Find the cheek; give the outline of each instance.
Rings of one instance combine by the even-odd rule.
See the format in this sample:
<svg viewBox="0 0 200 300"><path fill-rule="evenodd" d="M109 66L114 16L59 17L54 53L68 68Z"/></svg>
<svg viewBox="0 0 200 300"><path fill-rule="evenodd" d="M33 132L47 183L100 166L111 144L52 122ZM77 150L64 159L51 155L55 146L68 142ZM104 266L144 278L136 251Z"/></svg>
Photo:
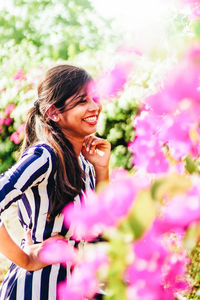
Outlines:
<svg viewBox="0 0 200 300"><path fill-rule="evenodd" d="M99 102L98 104L99 108L99 114L102 110L102 106Z"/></svg>

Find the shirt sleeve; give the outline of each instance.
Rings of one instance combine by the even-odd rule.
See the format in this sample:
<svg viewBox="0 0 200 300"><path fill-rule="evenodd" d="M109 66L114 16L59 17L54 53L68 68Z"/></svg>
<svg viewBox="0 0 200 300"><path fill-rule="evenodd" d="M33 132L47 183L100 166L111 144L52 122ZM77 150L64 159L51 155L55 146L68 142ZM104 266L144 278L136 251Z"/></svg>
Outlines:
<svg viewBox="0 0 200 300"><path fill-rule="evenodd" d="M51 156L48 150L43 147L39 146L34 146L25 151L23 155L15 165L7 171L4 174L0 175L0 213L6 209L14 202L20 199L22 194L27 190L43 181L46 177L47 180L51 170ZM0 216L0 227L2 222Z"/></svg>

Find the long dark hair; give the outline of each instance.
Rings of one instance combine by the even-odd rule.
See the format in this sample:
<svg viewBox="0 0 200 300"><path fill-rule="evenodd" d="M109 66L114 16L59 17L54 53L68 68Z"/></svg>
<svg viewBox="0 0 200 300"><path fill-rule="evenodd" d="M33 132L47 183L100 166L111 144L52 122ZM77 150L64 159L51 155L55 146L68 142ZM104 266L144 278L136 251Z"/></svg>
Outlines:
<svg viewBox="0 0 200 300"><path fill-rule="evenodd" d="M72 145L70 141L66 138L57 124L46 115L46 110L53 105L61 112L65 109L68 109L65 104L66 100L74 95L78 95L80 91L91 79L90 75L83 69L69 65L59 65L48 70L44 78L38 86L38 98L33 107L29 110L25 129L25 137L21 149L21 154L29 147L39 141L43 141L49 144L56 154L56 166L57 170L55 180L55 188L50 196L50 206L48 214L50 220L60 213L66 204L74 200L74 197L79 194L83 188L83 172L80 166ZM77 104L69 103L69 110Z"/></svg>

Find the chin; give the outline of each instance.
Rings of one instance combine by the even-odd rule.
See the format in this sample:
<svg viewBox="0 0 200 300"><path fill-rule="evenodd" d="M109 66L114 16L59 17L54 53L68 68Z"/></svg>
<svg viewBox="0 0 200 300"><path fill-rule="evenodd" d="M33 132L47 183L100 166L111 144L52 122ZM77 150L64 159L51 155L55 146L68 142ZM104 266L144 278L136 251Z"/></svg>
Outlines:
<svg viewBox="0 0 200 300"><path fill-rule="evenodd" d="M84 132L83 136L85 137L92 134L96 133L97 129L93 130L92 130L85 132Z"/></svg>

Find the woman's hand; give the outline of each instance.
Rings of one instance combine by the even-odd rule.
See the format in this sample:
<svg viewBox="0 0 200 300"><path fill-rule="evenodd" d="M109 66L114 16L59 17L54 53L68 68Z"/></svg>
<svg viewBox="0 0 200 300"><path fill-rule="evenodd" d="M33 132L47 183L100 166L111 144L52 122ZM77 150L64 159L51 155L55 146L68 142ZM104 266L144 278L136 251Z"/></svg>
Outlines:
<svg viewBox="0 0 200 300"><path fill-rule="evenodd" d="M26 233L25 242L24 252L28 255L27 264L25 267L26 270L30 271L34 271L38 270L47 266L47 264L46 264L40 260L39 255L44 245L43 243L35 244L32 241L31 236L31 232L29 229Z"/></svg>
<svg viewBox="0 0 200 300"><path fill-rule="evenodd" d="M91 135L86 137L85 138L83 143L82 152L84 156L88 161L92 163L95 168L102 167L107 167L109 164L110 155L110 151L111 147L109 142L106 140Z"/></svg>
<svg viewBox="0 0 200 300"><path fill-rule="evenodd" d="M92 163L95 169L98 184L101 181L106 181L109 179L108 176L109 163L111 146L109 142L108 141L91 135L92 136L86 136L84 140L82 149L82 153L87 160L91 163Z"/></svg>
<svg viewBox="0 0 200 300"><path fill-rule="evenodd" d="M40 254L44 247L46 242L53 239L63 239L65 238L59 235L50 238L41 243L35 244L32 241L31 236L31 232L29 229L26 233L25 244L24 251L28 256L28 261L26 266L25 267L26 270L30 271L34 271L38 270L47 266L48 264L43 262L40 258Z"/></svg>

